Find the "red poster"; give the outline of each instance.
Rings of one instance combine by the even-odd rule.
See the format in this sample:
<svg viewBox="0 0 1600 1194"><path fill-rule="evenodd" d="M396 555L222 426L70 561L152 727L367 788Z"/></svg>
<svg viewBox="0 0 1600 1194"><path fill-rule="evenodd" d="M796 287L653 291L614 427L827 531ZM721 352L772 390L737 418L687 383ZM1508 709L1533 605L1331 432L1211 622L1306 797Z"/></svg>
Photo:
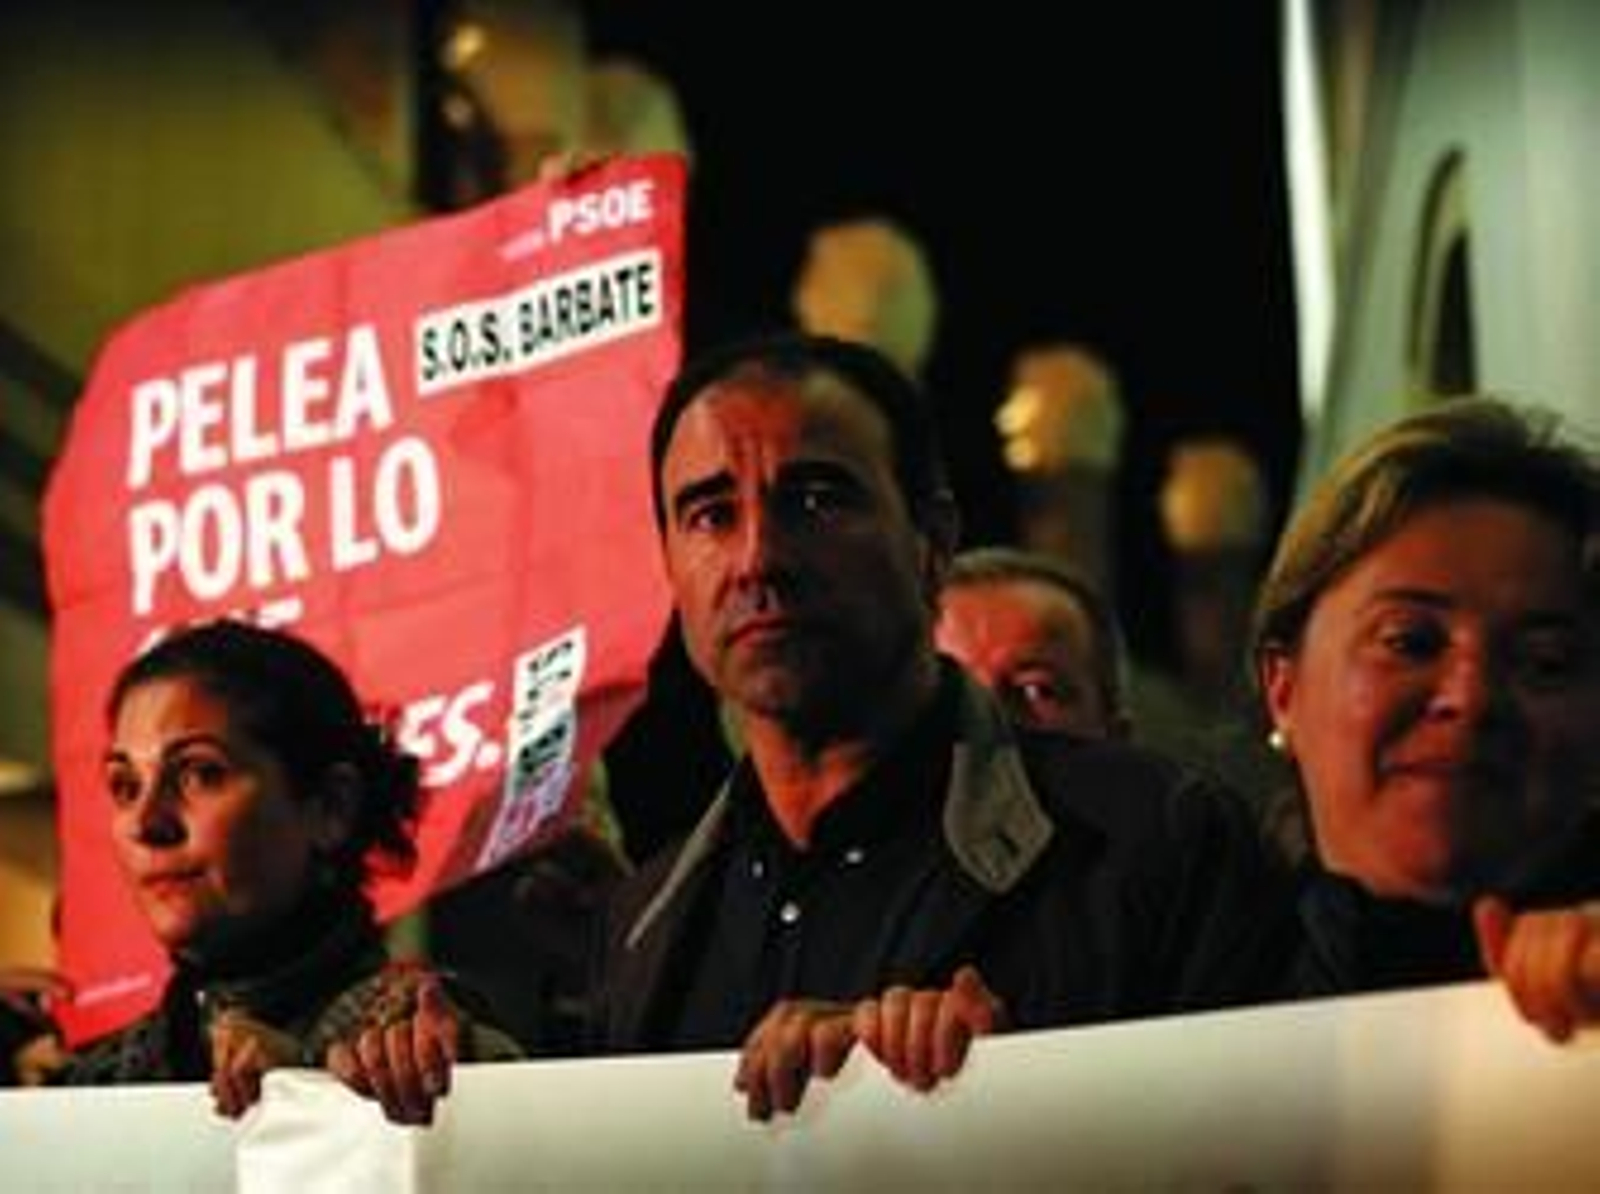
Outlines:
<svg viewBox="0 0 1600 1194"><path fill-rule="evenodd" d="M79 988L63 1024L74 1042L118 1025L155 1001L165 962L125 891L110 844L100 761L106 745L105 695L119 667L144 644L175 623L232 612L291 626L342 661L366 699L391 712L432 789L415 877L376 892L387 917L523 848L582 788L576 781L642 696L646 664L669 610L649 505L648 422L681 354L684 178L678 159L660 156L608 163L557 184L534 186L478 208L188 292L122 327L102 349L45 498L45 537L52 610L52 695L63 870L60 966Z"/></svg>

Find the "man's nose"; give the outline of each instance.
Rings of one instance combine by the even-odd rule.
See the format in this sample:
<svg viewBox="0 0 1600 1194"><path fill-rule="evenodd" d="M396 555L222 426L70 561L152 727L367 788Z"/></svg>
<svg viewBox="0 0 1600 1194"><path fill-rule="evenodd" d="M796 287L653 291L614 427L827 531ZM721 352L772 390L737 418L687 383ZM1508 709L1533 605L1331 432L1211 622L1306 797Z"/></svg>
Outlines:
<svg viewBox="0 0 1600 1194"><path fill-rule="evenodd" d="M739 566L742 573L749 575L763 575L770 571L782 555L786 538L786 531L781 513L769 501L750 503L740 524L737 549Z"/></svg>

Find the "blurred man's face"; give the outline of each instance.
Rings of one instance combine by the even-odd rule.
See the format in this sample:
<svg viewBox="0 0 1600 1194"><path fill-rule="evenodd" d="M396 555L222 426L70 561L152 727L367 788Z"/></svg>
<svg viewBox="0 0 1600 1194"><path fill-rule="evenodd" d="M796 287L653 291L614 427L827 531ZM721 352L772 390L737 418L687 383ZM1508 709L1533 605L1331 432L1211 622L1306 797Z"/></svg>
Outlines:
<svg viewBox="0 0 1600 1194"><path fill-rule="evenodd" d="M939 649L955 658L999 699L1009 718L1020 727L1095 739L1120 736L1123 727L1105 699L1106 687L1098 674L1092 624L1079 602L1059 587L1034 579L1011 578L949 585L942 596L936 636Z"/></svg>

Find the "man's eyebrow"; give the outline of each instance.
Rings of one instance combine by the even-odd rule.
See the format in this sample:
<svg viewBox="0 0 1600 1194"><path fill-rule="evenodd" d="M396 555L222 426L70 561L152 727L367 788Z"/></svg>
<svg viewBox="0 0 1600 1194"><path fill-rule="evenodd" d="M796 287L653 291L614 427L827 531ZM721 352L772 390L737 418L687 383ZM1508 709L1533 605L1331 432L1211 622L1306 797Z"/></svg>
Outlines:
<svg viewBox="0 0 1600 1194"><path fill-rule="evenodd" d="M802 459L786 463L779 471L776 484L783 489L818 483L826 483L858 490L866 487L855 471L840 462L828 459ZM686 510L705 500L724 496L736 489L732 474L724 470L686 483L670 496L670 509L674 520L681 518Z"/></svg>
<svg viewBox="0 0 1600 1194"><path fill-rule="evenodd" d="M700 501L730 492L734 486L731 475L723 470L707 477L689 482L682 486L671 495L671 507L674 517L681 516L684 511Z"/></svg>
<svg viewBox="0 0 1600 1194"><path fill-rule="evenodd" d="M803 483L816 481L845 482L858 486L860 482L855 471L836 461L824 459L803 459L785 465L780 474L780 480L785 483Z"/></svg>

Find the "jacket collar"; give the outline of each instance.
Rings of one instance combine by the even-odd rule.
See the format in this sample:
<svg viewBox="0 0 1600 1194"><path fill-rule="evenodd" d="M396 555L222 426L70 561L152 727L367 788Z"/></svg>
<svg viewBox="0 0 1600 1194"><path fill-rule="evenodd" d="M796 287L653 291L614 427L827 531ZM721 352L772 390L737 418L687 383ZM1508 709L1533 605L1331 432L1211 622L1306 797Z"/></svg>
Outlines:
<svg viewBox="0 0 1600 1194"><path fill-rule="evenodd" d="M941 659L942 683L957 686L957 714L950 783L945 794L942 822L945 842L961 871L989 895L1002 895L1020 882L1047 847L1056 829L1027 776L1019 747L995 701L955 663ZM676 902L725 834L734 779L730 777L688 838L665 879L625 935L627 949L637 949L659 919Z"/></svg>

